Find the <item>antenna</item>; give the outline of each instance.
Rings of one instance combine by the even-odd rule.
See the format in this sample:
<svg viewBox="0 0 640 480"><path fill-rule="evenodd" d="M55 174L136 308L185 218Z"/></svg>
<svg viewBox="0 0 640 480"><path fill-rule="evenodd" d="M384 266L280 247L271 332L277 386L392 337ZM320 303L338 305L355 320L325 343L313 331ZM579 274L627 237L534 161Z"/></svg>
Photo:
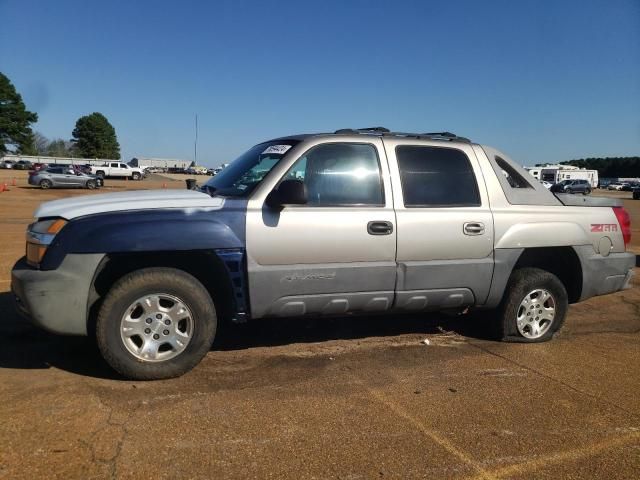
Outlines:
<svg viewBox="0 0 640 480"><path fill-rule="evenodd" d="M194 152L194 166L197 166L197 153L198 133L198 116L196 113L195 118L195 133Z"/></svg>

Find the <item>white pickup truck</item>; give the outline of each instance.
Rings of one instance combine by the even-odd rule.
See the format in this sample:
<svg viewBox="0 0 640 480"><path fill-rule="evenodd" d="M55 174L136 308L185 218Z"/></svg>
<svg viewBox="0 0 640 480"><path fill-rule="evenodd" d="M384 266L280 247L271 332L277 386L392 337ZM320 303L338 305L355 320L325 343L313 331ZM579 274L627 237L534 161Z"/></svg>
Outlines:
<svg viewBox="0 0 640 480"><path fill-rule="evenodd" d="M440 310L492 309L488 325L500 339L527 343L548 341L563 324L569 304L629 287L637 258L625 250L631 237L630 219L619 200L551 193L509 157L492 148L449 133L396 133L377 128L285 137L255 145L197 191L158 190L85 196L48 202L39 207L27 233L26 256L12 268L12 286L18 310L35 323L56 333L94 336L106 361L124 376L137 379L157 379L180 375L194 367L211 348L219 320L254 321L267 317L388 313L393 323L398 313Z"/></svg>
<svg viewBox="0 0 640 480"><path fill-rule="evenodd" d="M134 180L141 180L143 177L143 172L140 168L132 167L124 163L116 162L110 162L100 166L91 166L91 172L101 178L112 177L128 178Z"/></svg>

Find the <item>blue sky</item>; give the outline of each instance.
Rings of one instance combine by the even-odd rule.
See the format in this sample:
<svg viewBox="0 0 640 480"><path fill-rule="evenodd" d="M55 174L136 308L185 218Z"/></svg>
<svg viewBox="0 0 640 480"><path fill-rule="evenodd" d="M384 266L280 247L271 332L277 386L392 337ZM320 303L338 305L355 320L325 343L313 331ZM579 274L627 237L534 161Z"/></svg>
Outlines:
<svg viewBox="0 0 640 480"><path fill-rule="evenodd" d="M40 116L35 128L48 137L70 138L77 117L96 111L103 112L116 128L124 160L137 155L193 159L194 115L199 115L198 159L210 167L231 160L253 144L272 137L296 133L382 125L400 131L450 131L499 148L525 165L591 156L640 155L640 4L639 0L577 1L324 1L320 2L290 1L65 1L0 0L0 70L14 82L29 107Z"/></svg>

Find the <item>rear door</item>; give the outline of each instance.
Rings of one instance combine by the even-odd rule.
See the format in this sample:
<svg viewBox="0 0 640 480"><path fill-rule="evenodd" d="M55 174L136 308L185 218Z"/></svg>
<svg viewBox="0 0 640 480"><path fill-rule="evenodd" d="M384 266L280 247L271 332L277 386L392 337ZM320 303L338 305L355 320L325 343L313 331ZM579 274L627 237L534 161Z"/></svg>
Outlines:
<svg viewBox="0 0 640 480"><path fill-rule="evenodd" d="M395 218L387 165L381 140L377 138L358 138L353 141L323 142L311 141L301 145L299 153L292 153L285 173L264 186L262 193L249 201L247 216L247 247L252 316L295 316L305 314L341 314L351 311L383 311L392 307L396 274L396 241ZM280 211L264 205L265 194L285 179L298 179L305 183L308 193L308 204L283 207Z"/></svg>
<svg viewBox="0 0 640 480"><path fill-rule="evenodd" d="M451 145L440 142L418 142L397 138L384 140L390 166L397 222L397 251L398 273L396 308L414 310L437 307L456 307L484 302L488 294L493 272L493 219L480 167L471 146L458 143Z"/></svg>

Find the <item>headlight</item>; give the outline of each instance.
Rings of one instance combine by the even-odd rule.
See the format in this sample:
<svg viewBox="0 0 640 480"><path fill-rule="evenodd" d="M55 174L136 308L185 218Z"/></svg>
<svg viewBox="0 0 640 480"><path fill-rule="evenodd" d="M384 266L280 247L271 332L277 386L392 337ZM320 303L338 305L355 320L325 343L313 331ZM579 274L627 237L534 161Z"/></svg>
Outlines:
<svg viewBox="0 0 640 480"><path fill-rule="evenodd" d="M67 221L62 218L48 220L35 222L28 227L26 238L26 251L27 263L35 267L39 267L43 257L58 232L66 225Z"/></svg>

